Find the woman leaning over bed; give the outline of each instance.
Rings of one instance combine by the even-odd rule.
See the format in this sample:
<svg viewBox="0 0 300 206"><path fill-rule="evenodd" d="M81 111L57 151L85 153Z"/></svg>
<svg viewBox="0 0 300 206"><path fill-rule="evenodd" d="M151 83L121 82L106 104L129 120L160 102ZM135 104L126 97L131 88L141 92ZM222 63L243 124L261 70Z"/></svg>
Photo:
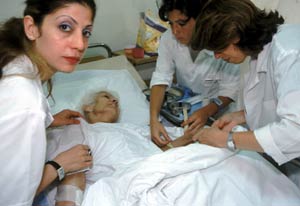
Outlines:
<svg viewBox="0 0 300 206"><path fill-rule="evenodd" d="M4 192L0 193L0 205L31 205L35 195L59 176L53 165L45 163L46 141L46 127L59 126L69 124L78 124L75 118L81 115L75 111L65 110L55 115L51 116L46 98L43 93L42 84L50 79L55 72L72 72L82 56L87 46L96 10L96 6L93 0L53 0L49 1L39 0L27 0L23 18L12 18L0 26L0 66L1 70L0 89L0 152L1 176L0 183ZM91 166L92 159L88 152L88 147L84 145L79 145L59 155L53 160L64 168L65 173Z"/></svg>
<svg viewBox="0 0 300 206"><path fill-rule="evenodd" d="M283 165L289 175L295 175L299 182L299 168L293 169L289 161L300 156L300 66L300 24L284 24L284 19L275 11L267 12L258 8L249 0L212 0L207 5L197 20L194 38L191 45L196 49L209 49L215 52L215 58L221 58L232 63L241 63L248 55L251 59L249 71L245 77L244 93L244 110L223 116L213 124L213 128L204 129L195 135L194 139L206 144L219 147L225 147L256 151L265 153L279 165ZM250 131L244 132L229 133L230 129L237 124L244 124L249 125Z"/></svg>

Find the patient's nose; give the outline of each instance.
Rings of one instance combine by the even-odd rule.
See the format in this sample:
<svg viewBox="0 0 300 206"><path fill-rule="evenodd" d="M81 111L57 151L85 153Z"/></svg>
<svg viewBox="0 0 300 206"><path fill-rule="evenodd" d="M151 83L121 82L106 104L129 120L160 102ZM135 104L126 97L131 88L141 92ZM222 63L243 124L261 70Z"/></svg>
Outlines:
<svg viewBox="0 0 300 206"><path fill-rule="evenodd" d="M118 100L113 98L112 101L113 103L118 104Z"/></svg>

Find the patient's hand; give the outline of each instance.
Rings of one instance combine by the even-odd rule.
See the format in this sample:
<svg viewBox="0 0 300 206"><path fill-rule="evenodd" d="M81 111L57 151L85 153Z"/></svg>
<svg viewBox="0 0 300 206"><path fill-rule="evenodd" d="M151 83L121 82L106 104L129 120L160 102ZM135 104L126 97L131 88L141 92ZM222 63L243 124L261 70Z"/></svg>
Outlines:
<svg viewBox="0 0 300 206"><path fill-rule="evenodd" d="M83 115L76 111L70 110L62 110L62 111L58 113L53 116L54 120L51 124L50 126L53 127L68 125L73 124L79 124L80 122L77 118L79 117L84 118Z"/></svg>
<svg viewBox="0 0 300 206"><path fill-rule="evenodd" d="M161 147L160 146L161 150L165 151L169 149L171 149L175 147L185 146L189 144L195 142L192 140L192 136L193 136L190 132L186 132L184 135L179 137L173 141L170 142L166 145Z"/></svg>

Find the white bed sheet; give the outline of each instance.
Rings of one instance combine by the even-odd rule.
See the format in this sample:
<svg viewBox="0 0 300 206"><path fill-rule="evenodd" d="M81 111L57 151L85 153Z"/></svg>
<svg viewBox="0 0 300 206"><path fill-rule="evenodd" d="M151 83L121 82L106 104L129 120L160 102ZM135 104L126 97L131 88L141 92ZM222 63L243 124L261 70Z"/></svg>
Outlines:
<svg viewBox="0 0 300 206"><path fill-rule="evenodd" d="M76 70L104 70L102 69L107 70L107 69L112 70L126 69L131 75L132 77L136 82L142 90L147 88L147 86L144 81L136 70L134 66L127 60L126 56L122 55L118 56L116 56L109 58L91 62L80 64L77 66Z"/></svg>
<svg viewBox="0 0 300 206"><path fill-rule="evenodd" d="M175 148L165 152L160 151L150 140L149 127L131 124L118 123L112 124L105 123L89 124L82 120L81 125L73 125L51 133L52 149L59 145L59 150L63 150L78 143L84 143L90 145L94 159L93 169L86 173L87 184L83 206L94 206L98 205L113 206L166 206L171 205L186 206L202 205L231 206L239 205L248 206L298 206L300 201L300 191L290 180L255 152L241 151L237 153L233 153L226 149L221 149L195 143L185 147ZM167 128L172 137L180 136L183 132L182 128ZM53 202L53 192L51 200Z"/></svg>
<svg viewBox="0 0 300 206"><path fill-rule="evenodd" d="M118 206L143 205L153 206L160 205L190 205L231 205L278 205L282 206L299 205L300 201L300 191L292 182L257 154L252 152L241 152L234 154L225 149L220 149L198 144L194 144L184 147L176 148L163 153L155 153L148 157L129 162L121 161L122 155L119 155L120 159L115 159L117 166L109 176L97 177L97 181L88 188L85 194L83 206L103 205L107 206L114 205ZM121 117L119 123L132 123L144 127L149 124L149 105L145 97L142 93L143 83L139 84L133 74L137 75L136 71L116 66L109 68L109 64L100 65L102 60L96 63L88 63L80 66L80 70L70 74L56 74L54 78L53 96L56 101L50 103L53 114L63 109L78 109L83 96L88 92L104 88L117 91L120 95ZM148 137L147 145L141 141L131 141L130 145L136 143L135 148L149 147L149 129L143 133ZM100 131L92 129L84 132L97 136ZM115 140L119 141L125 135L115 135ZM117 130L117 126L110 128ZM92 146L98 148L97 144Z"/></svg>
<svg viewBox="0 0 300 206"><path fill-rule="evenodd" d="M226 149L221 149L195 143L185 147L175 148L166 152L159 152L149 137L149 128L115 124L98 124L90 125L83 122L82 127L83 133L90 145L94 154L96 169L87 173L87 179L97 181L86 190L83 206L94 206L98 205L113 206L161 206L176 205L180 206L219 205L236 206L234 205L253 206L279 206L300 205L300 191L291 181L255 152L242 151L237 153L233 153ZM110 171L105 170L103 165L110 165Z"/></svg>
<svg viewBox="0 0 300 206"><path fill-rule="evenodd" d="M85 199L82 205L87 206L105 205L106 206L160 206L162 205L167 206L171 205L186 206L212 205L219 206L275 206L298 206L300 201L299 190L283 175L258 158L254 154L251 159L248 154L242 153L232 156L226 151L201 145L194 144L186 147L178 148L162 154L155 155L149 158L121 169L111 176L102 178L94 184L87 190Z"/></svg>

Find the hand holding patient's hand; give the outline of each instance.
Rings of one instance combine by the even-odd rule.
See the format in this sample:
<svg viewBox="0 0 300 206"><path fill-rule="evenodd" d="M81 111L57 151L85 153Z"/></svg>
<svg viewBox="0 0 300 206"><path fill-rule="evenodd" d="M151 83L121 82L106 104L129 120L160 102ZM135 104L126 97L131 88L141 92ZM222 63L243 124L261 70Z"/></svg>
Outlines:
<svg viewBox="0 0 300 206"><path fill-rule="evenodd" d="M76 145L70 149L57 155L54 160L55 161L63 167L66 173L75 171L87 168L92 166L92 157L90 154L90 150L88 146L86 145Z"/></svg>
<svg viewBox="0 0 300 206"><path fill-rule="evenodd" d="M160 147L163 146L167 145L171 140L171 139L168 135L168 134L165 129L163 125L157 120L155 121L151 121L150 127L151 131L151 138L154 143Z"/></svg>
<svg viewBox="0 0 300 206"><path fill-rule="evenodd" d="M50 126L53 127L68 125L73 124L79 124L80 122L77 118L79 117L84 118L82 114L76 111L70 110L62 110L62 111L58 113L53 116L54 120Z"/></svg>
<svg viewBox="0 0 300 206"><path fill-rule="evenodd" d="M241 123L242 123L242 117L240 117L240 113L236 113L236 112L234 113L229 113L224 115L217 120L212 124L212 127L216 127L220 129L228 132L232 130L232 128Z"/></svg>
<svg viewBox="0 0 300 206"><path fill-rule="evenodd" d="M195 112L185 121L180 125L183 127L187 125L188 125L188 131L194 132L197 131L205 125L207 121L209 116L208 115L205 110L200 109Z"/></svg>
<svg viewBox="0 0 300 206"><path fill-rule="evenodd" d="M227 132L216 127L212 127L208 128L204 128L200 130L192 137L193 141L197 141L202 144L206 144L211 146L223 148L226 147L228 132Z"/></svg>

